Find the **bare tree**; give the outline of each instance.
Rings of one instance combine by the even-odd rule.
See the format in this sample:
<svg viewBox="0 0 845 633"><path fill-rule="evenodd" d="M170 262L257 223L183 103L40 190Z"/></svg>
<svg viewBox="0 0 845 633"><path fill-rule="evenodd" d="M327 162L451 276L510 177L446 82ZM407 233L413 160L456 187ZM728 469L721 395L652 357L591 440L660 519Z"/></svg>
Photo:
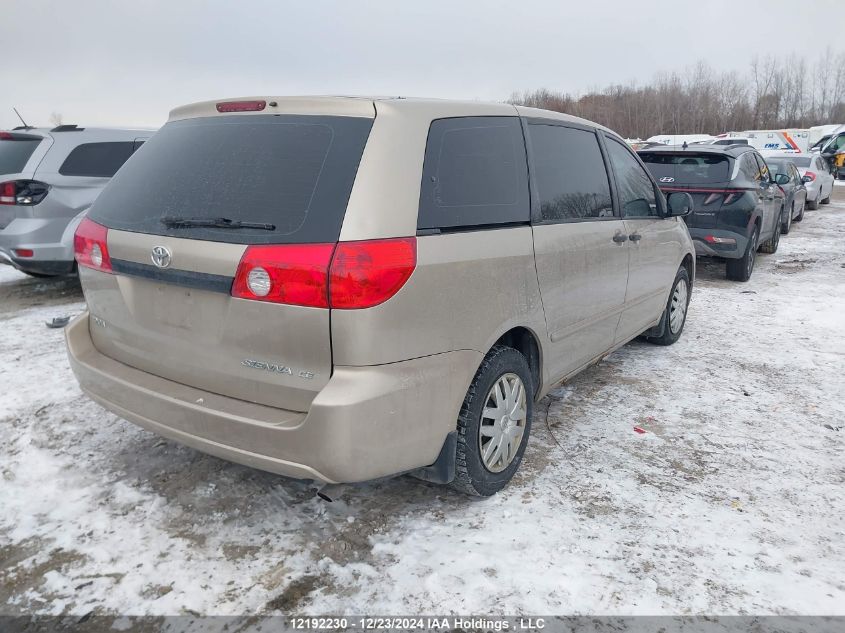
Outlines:
<svg viewBox="0 0 845 633"><path fill-rule="evenodd" d="M758 128L803 127L829 122L840 123L845 121L845 52L835 53L829 48L812 66L799 56L752 58L748 73L714 71L704 60L681 72L659 73L645 86L619 84L593 89L582 95L556 92L547 88L512 94L508 102L569 113L602 123L628 137L646 138L661 133L716 133Z"/></svg>

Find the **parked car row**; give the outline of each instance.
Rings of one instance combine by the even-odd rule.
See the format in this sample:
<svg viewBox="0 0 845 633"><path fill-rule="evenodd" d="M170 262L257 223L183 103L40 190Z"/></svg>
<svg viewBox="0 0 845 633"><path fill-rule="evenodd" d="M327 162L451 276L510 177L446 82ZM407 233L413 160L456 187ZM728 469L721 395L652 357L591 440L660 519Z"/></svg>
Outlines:
<svg viewBox="0 0 845 633"><path fill-rule="evenodd" d="M683 333L699 253L727 258L729 278L748 280L757 250L775 252L782 233L803 217L808 190L792 157L765 160L752 146L691 145L650 147L637 154L613 131L588 121L554 112L503 104L411 99L265 98L200 103L175 109L160 132L86 139L84 130L15 130L8 139L17 161L9 192L11 226L49 199L64 224L103 189L74 232L73 248L88 308L65 329L70 363L83 391L110 411L163 436L232 461L323 484L357 482L405 473L476 495L491 495L504 487L520 466L530 431L534 403L553 388L638 336L658 345L672 345ZM36 256L39 248L3 236L11 263L31 273L57 272ZM63 194L74 185L55 176L79 178L86 197Z"/></svg>
<svg viewBox="0 0 845 633"><path fill-rule="evenodd" d="M793 223L803 220L805 208L815 209L820 204L828 204L833 186L833 176L819 165L825 160L817 155L782 152L767 152L765 157L750 145L739 143L727 145L708 144L675 146L654 146L639 150L640 156L665 192L686 192L691 194L694 202L691 214L685 218L697 254L726 259L726 277L738 281L748 281L753 273L757 252L772 253L777 251L781 235L789 233Z"/></svg>

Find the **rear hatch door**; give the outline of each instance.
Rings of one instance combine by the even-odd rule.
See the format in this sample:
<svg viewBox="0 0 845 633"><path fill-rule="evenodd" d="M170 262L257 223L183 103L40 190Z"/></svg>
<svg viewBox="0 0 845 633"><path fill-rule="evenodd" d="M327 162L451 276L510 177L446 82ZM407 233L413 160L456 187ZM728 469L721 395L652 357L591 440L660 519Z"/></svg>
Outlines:
<svg viewBox="0 0 845 633"><path fill-rule="evenodd" d="M726 199L730 202L735 198L728 189L731 178L732 159L726 155L706 152L698 152L689 149L676 152L641 152L640 156L657 181L662 190L667 194L676 191L684 191L689 193L693 200L693 211L685 219L690 228L715 228L717 223L717 215Z"/></svg>
<svg viewBox="0 0 845 633"><path fill-rule="evenodd" d="M359 116L331 116L239 114L188 119L169 123L128 160L92 207L89 218L109 229L107 240L114 275L83 268L83 285L92 317L90 326L95 346L104 354L133 367L199 389L294 411L305 411L331 375L330 310L232 297L232 285L242 257L250 246L332 244L338 240L347 202L373 119ZM246 228L198 226L205 221L220 218L249 224Z"/></svg>

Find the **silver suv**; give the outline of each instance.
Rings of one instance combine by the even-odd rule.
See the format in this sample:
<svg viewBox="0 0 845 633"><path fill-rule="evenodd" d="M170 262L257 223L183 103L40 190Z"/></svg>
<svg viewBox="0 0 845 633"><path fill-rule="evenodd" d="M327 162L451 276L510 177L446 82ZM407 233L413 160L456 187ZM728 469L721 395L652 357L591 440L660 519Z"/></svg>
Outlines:
<svg viewBox="0 0 845 633"><path fill-rule="evenodd" d="M153 133L148 130L81 128L75 125L64 125L49 129L22 127L8 132L0 131L0 263L7 263L32 276L52 276L72 273L74 269L73 237L76 224L110 179L139 146Z"/></svg>
<svg viewBox="0 0 845 633"><path fill-rule="evenodd" d="M68 356L83 390L109 410L156 433L220 457L284 475L327 483L363 481L405 472L473 494L490 495L504 487L519 466L530 432L533 403L555 386L641 334L657 344L673 344L683 330L695 267L694 248L682 219L693 204L687 192L664 197L637 156L612 131L573 116L510 105L409 99L266 98L193 104L173 111L168 122L111 181L76 232L76 255L89 310L67 327Z"/></svg>

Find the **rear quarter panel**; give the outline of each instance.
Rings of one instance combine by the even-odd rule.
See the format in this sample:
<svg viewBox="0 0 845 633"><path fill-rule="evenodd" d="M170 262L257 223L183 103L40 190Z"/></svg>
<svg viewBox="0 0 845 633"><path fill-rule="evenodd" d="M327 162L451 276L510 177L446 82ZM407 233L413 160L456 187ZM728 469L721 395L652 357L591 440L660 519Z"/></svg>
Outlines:
<svg viewBox="0 0 845 633"><path fill-rule="evenodd" d="M485 353L503 333L515 326L523 326L534 332L542 349L546 334L534 261L532 229L528 226L419 237L417 241L418 261L414 273L399 293L383 304L364 310L332 310L332 343L334 363L338 365L371 365L395 362L448 351L469 349Z"/></svg>

